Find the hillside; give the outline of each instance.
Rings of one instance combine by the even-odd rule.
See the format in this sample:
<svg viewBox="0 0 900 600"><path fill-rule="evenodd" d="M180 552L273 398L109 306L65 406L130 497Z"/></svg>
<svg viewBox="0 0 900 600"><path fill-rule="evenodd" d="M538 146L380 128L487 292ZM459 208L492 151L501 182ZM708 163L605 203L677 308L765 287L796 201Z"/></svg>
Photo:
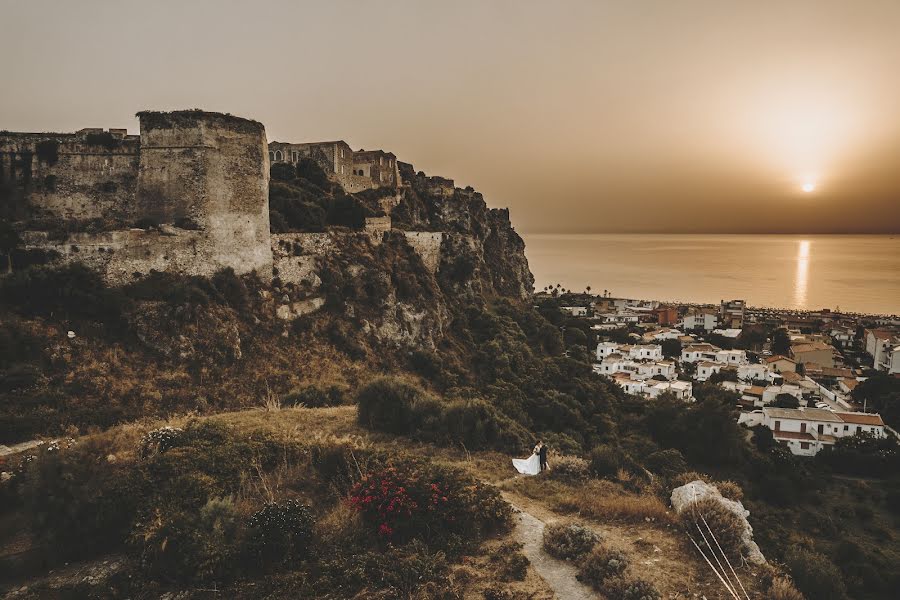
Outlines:
<svg viewBox="0 0 900 600"><path fill-rule="evenodd" d="M685 533L693 526L669 507L672 488L701 478L750 509L750 523L769 565L747 563L732 516L713 521L751 598L801 599L784 576L789 570L810 598L887 598L897 579L891 479L843 480L820 463L805 463L736 424L733 396L713 385L695 387L695 405L664 397L651 402L627 395L613 382L592 372L588 352L596 338L583 322L565 319L553 303L532 306L532 276L507 211L488 208L481 195L400 165L406 188L347 193L308 162L273 166L269 202L274 241L291 271L277 271L271 280L223 269L208 277L156 272L119 287L78 263L18 266L0 280L0 444L57 439L4 457L0 525L0 573L11 597L231 597L548 599L564 592L609 598L727 596ZM508 458L527 455L538 437L552 447L553 472L534 478L515 478ZM583 536L581 553L558 559L574 542L546 542L559 525L577 524L561 536ZM828 538L848 526L858 533L852 547ZM392 225L373 232L368 225L389 214Z"/></svg>

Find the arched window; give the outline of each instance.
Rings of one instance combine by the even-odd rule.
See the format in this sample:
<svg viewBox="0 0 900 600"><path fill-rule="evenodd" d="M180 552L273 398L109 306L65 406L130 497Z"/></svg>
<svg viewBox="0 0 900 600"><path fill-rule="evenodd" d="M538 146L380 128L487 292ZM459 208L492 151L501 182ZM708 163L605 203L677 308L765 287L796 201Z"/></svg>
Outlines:
<svg viewBox="0 0 900 600"><path fill-rule="evenodd" d="M270 162L274 162L275 158L275 154L273 151L269 151L269 154Z"/></svg>
<svg viewBox="0 0 900 600"><path fill-rule="evenodd" d="M275 160L281 162L279 161L283 161L283 153L279 150L275 152Z"/></svg>

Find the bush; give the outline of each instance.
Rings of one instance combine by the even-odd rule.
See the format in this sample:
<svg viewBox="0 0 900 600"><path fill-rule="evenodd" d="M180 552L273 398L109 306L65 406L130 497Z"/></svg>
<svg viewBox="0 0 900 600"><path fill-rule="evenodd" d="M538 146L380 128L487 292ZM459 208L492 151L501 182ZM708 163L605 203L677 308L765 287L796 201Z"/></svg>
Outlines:
<svg viewBox="0 0 900 600"><path fill-rule="evenodd" d="M574 524L553 524L546 527L543 534L543 547L551 556L563 560L576 560L590 552L599 541L599 536L591 530L583 526Z"/></svg>
<svg viewBox="0 0 900 600"><path fill-rule="evenodd" d="M221 581L233 578L237 561L235 544L238 528L238 518L231 498L217 499L209 499L197 512L171 509L157 512L157 517L152 523L148 523L134 539L140 549L143 564L153 575L181 581Z"/></svg>
<svg viewBox="0 0 900 600"><path fill-rule="evenodd" d="M356 399L358 410L358 420L360 424L370 429L396 434L405 434L410 432L412 428L412 407L415 402L424 396L424 391L417 387L395 378L382 377L375 380L363 387L358 393Z"/></svg>
<svg viewBox="0 0 900 600"><path fill-rule="evenodd" d="M497 563L500 578L505 581L521 581L525 579L530 561L522 552L523 544L516 542L509 542L502 545L492 553L492 562Z"/></svg>
<svg viewBox="0 0 900 600"><path fill-rule="evenodd" d="M145 492L144 488L125 466L105 461L108 451L102 446L87 440L65 451L50 445L44 447L28 465L23 486L23 498L31 528L35 535L43 541L50 552L62 558L75 557L84 559L100 552L112 552L121 548L130 529Z"/></svg>
<svg viewBox="0 0 900 600"><path fill-rule="evenodd" d="M604 595L610 600L660 600L661 595L651 583L641 579L630 577L615 577L606 580L601 590Z"/></svg>
<svg viewBox="0 0 900 600"><path fill-rule="evenodd" d="M786 555L786 563L791 572L796 586L806 597L818 600L843 600L847 598L846 588L838 568L824 555L797 547Z"/></svg>
<svg viewBox="0 0 900 600"><path fill-rule="evenodd" d="M580 481L588 478L590 474L590 465L587 460L574 456L561 455L553 458L552 465L550 472L551 477L571 481Z"/></svg>
<svg viewBox="0 0 900 600"><path fill-rule="evenodd" d="M804 596L796 589L791 581L784 577L778 577L773 580L768 592L768 596L769 600L805 600Z"/></svg>
<svg viewBox="0 0 900 600"><path fill-rule="evenodd" d="M336 385L325 386L317 385L309 385L287 394L283 400L282 404L286 406L304 406L310 408L316 408L338 406L344 404L344 389Z"/></svg>
<svg viewBox="0 0 900 600"><path fill-rule="evenodd" d="M707 497L695 501L688 505L681 513L680 517L682 525L686 530L703 548L706 544L700 534L700 530L709 540L710 548L706 548L718 554L716 541L732 563L740 563L744 547L743 536L745 527L740 518L714 498ZM715 541L710 539L709 530L715 535Z"/></svg>
<svg viewBox="0 0 900 600"><path fill-rule="evenodd" d="M711 477L705 474L694 471L687 471L677 475L672 478L671 483L672 487L680 487L697 480L703 481L708 483L712 481Z"/></svg>
<svg viewBox="0 0 900 600"><path fill-rule="evenodd" d="M257 567L277 566L302 562L307 559L311 538L313 518L308 507L296 500L289 500L281 504L274 502L268 503L261 509L252 515L248 523L251 532L248 542L248 552Z"/></svg>
<svg viewBox="0 0 900 600"><path fill-rule="evenodd" d="M415 539L421 540L430 546L457 551L479 541L488 533L506 528L511 520L511 508L500 496L497 490L473 479L459 470L414 462L390 465L367 474L349 490L348 501L362 516L364 522L385 542L402 543Z"/></svg>
<svg viewBox="0 0 900 600"><path fill-rule="evenodd" d="M98 273L79 263L59 267L35 267L14 272L0 280L0 303L13 307L24 314L36 316L54 316L60 318L93 320L115 325L121 325L123 311L127 305L126 298L116 289L108 288Z"/></svg>
<svg viewBox="0 0 900 600"><path fill-rule="evenodd" d="M592 475L603 478L614 476L625 463L625 457L624 452L617 448L606 445L602 445L593 449L590 456L590 470Z"/></svg>
<svg viewBox="0 0 900 600"><path fill-rule="evenodd" d="M744 495L743 490L736 482L728 480L723 481L719 481L714 484L721 495L725 498L739 502L743 500Z"/></svg>
<svg viewBox="0 0 900 600"><path fill-rule="evenodd" d="M685 471L687 464L681 452L675 449L667 449L651 453L646 459L645 465L649 470L664 477L669 477Z"/></svg>
<svg viewBox="0 0 900 600"><path fill-rule="evenodd" d="M174 447L178 444L179 439L184 433L182 429L169 426L165 426L148 432L142 436L139 447L139 454L140 458L145 459L153 455L164 452Z"/></svg>
<svg viewBox="0 0 900 600"><path fill-rule="evenodd" d="M611 578L620 576L628 566L628 560L625 554L616 550L612 550L602 546L597 546L583 560L579 568L578 579L597 589L601 589L603 582Z"/></svg>

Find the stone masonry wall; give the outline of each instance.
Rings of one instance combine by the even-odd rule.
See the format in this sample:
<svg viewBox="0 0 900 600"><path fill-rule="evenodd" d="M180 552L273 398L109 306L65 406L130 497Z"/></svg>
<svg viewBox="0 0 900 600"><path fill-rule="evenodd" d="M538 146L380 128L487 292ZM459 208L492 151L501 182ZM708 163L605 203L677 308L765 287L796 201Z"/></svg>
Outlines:
<svg viewBox="0 0 900 600"><path fill-rule="evenodd" d="M0 133L0 185L16 186L26 191L31 218L50 217L60 219L107 219L127 222L135 218L134 205L138 170L140 143L136 136L114 136L107 132L78 134L30 133Z"/></svg>
<svg viewBox="0 0 900 600"><path fill-rule="evenodd" d="M409 244L420 256L425 266L432 273L436 273L440 265L441 249L444 234L440 232L428 232L406 231L404 233Z"/></svg>
<svg viewBox="0 0 900 600"><path fill-rule="evenodd" d="M137 203L141 212L165 223L189 222L202 232L195 251L207 261L209 272L231 266L238 274L256 270L263 277L271 275L272 263L268 200L268 154L264 128L260 123L227 115L194 111L170 113L139 112L141 127L141 154Z"/></svg>

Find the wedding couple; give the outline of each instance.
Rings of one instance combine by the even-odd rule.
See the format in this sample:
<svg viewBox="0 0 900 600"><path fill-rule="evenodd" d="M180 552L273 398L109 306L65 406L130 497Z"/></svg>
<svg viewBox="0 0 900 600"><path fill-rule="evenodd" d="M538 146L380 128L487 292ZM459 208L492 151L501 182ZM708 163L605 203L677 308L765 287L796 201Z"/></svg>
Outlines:
<svg viewBox="0 0 900 600"><path fill-rule="evenodd" d="M548 469L547 458L548 447L542 441L538 441L534 448L531 456L527 459L512 459L513 465L519 473L526 475L536 475L545 470Z"/></svg>

